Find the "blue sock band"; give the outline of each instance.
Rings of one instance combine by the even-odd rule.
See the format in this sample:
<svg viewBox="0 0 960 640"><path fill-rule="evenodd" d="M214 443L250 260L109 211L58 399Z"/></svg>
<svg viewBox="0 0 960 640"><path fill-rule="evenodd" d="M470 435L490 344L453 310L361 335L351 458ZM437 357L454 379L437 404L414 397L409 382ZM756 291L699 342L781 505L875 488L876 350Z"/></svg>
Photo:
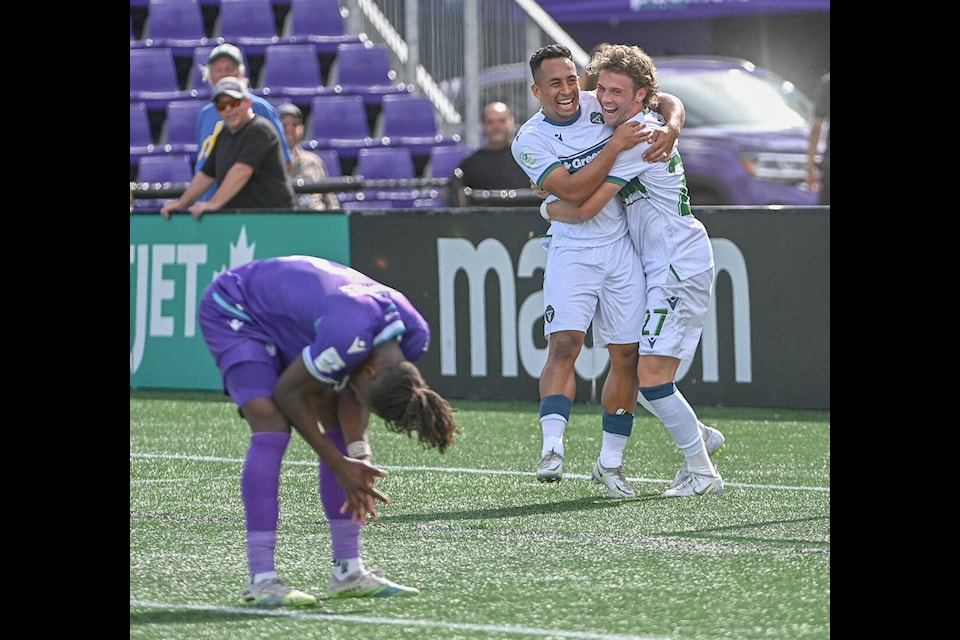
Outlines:
<svg viewBox="0 0 960 640"><path fill-rule="evenodd" d="M602 416L602 431L629 437L632 432L634 415L627 413L621 415L611 414L605 411Z"/></svg>
<svg viewBox="0 0 960 640"><path fill-rule="evenodd" d="M676 388L675 383L672 381L664 384L652 387L640 387L640 391L646 400L651 401L666 397L674 393Z"/></svg>
<svg viewBox="0 0 960 640"><path fill-rule="evenodd" d="M558 414L562 416L566 419L569 419L572 405L572 401L564 395L560 394L548 395L540 401L540 417L552 414Z"/></svg>

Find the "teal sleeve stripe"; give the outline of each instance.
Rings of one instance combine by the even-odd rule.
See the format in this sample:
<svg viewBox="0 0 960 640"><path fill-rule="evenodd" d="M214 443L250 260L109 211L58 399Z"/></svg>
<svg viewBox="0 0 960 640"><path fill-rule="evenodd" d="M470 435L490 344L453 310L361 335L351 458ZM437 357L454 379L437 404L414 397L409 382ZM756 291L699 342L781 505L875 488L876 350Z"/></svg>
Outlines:
<svg viewBox="0 0 960 640"><path fill-rule="evenodd" d="M230 313L246 320L253 320L247 314L236 308L236 306L232 305L223 299L218 293L214 292L213 294L213 298L218 305Z"/></svg>

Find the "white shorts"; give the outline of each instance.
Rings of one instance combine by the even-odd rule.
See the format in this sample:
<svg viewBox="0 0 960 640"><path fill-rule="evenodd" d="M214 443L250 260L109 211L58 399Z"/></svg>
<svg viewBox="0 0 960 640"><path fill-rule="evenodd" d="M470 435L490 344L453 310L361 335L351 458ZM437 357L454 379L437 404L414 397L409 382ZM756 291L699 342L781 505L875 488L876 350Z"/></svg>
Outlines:
<svg viewBox="0 0 960 640"><path fill-rule="evenodd" d="M627 234L620 239L601 247L559 247L553 244L548 247L543 290L545 310L544 315L544 335L565 330L586 332L593 321L594 347L604 348L609 344L629 344L639 342L645 299L645 281L640 260Z"/></svg>
<svg viewBox="0 0 960 640"><path fill-rule="evenodd" d="M639 349L640 355L670 356L681 360L693 358L702 334L704 320L710 304L714 270L713 269L678 282L670 272L666 276L667 284L649 284L646 294L647 303Z"/></svg>

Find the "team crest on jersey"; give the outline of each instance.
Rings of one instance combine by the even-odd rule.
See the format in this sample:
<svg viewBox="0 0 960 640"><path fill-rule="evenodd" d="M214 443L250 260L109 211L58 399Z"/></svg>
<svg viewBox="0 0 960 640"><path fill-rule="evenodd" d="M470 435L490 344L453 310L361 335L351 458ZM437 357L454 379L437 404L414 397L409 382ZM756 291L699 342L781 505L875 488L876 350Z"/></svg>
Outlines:
<svg viewBox="0 0 960 640"><path fill-rule="evenodd" d="M546 308L543 316L546 323L550 323L554 318L555 314L555 310L552 306L548 305Z"/></svg>
<svg viewBox="0 0 960 640"><path fill-rule="evenodd" d="M527 150L522 150L519 157L521 162L527 166L532 167L536 164L536 159L534 155L531 151Z"/></svg>
<svg viewBox="0 0 960 640"><path fill-rule="evenodd" d="M604 119L602 113L598 112L591 112L589 119L591 123L603 125L604 123Z"/></svg>

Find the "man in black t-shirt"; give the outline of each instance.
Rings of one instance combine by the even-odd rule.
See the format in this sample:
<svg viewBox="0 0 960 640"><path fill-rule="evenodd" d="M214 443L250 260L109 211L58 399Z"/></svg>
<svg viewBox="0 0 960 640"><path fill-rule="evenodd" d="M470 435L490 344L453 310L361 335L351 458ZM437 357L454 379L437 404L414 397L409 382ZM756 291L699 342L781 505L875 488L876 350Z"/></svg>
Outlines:
<svg viewBox="0 0 960 640"><path fill-rule="evenodd" d="M206 212L227 209L293 210L295 206L294 193L288 181L280 137L272 123L254 113L246 80L228 76L220 80L214 88L212 99L225 124L214 142L213 150L201 169L197 172L180 198L163 206L160 214L168 220L172 211L187 209L196 220ZM218 188L208 201L195 202L215 182Z"/></svg>
<svg viewBox="0 0 960 640"><path fill-rule="evenodd" d="M508 106L502 102L492 102L483 109L482 122L485 140L485 145L464 159L459 166L462 177L454 173L454 179L460 182L461 186L477 190L531 189L530 180L512 157L511 144L516 133L516 124L514 116Z"/></svg>

